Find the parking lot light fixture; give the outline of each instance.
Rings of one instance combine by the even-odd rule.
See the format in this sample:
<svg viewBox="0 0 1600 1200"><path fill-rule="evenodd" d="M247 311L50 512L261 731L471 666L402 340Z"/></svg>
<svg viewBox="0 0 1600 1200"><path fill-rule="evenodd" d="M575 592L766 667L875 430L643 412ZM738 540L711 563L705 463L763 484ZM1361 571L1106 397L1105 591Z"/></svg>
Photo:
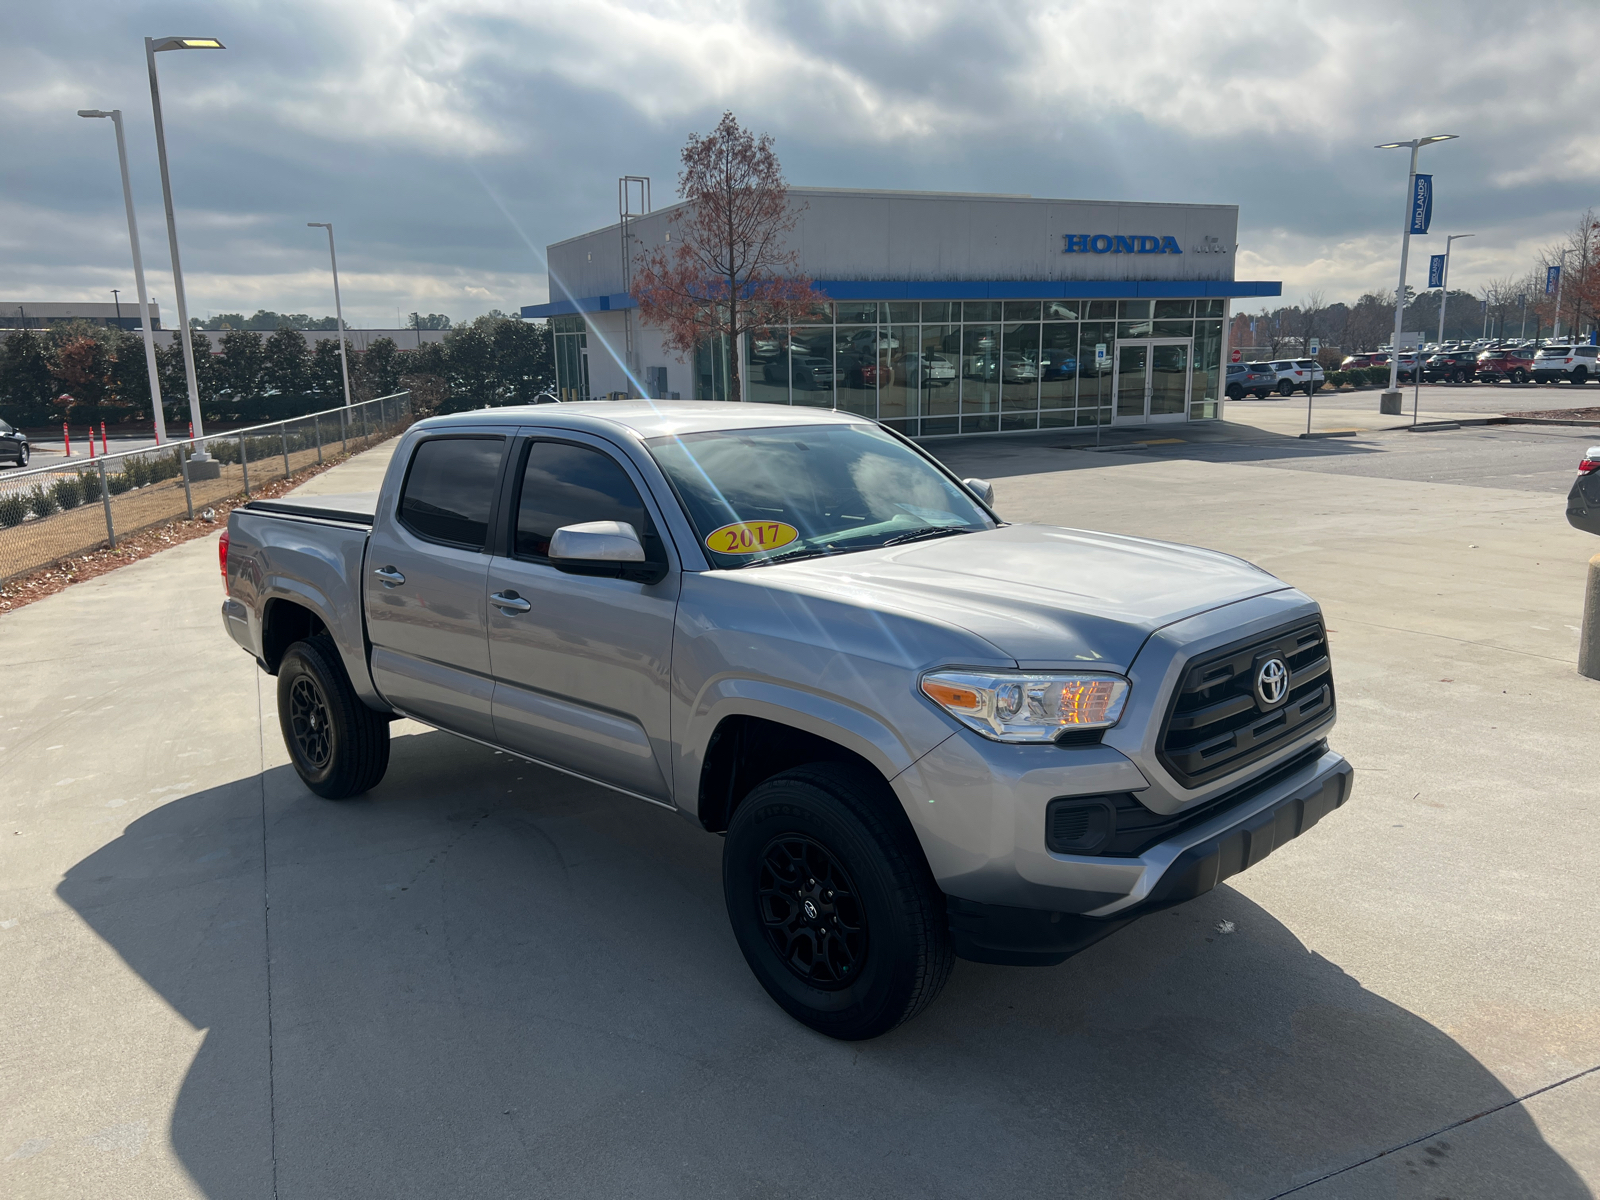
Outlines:
<svg viewBox="0 0 1600 1200"><path fill-rule="evenodd" d="M149 383L152 394L155 437L159 445L167 442L158 368L153 342L151 311L148 301L134 204L132 196L121 110L87 110L77 110L81 118L110 118L114 126L135 278Z"/></svg>
<svg viewBox="0 0 1600 1200"><path fill-rule="evenodd" d="M1395 336L1392 343L1390 392L1398 391L1399 336L1402 332L1405 301L1405 286L1418 151L1422 146L1455 139L1458 135L1441 134L1405 141L1398 141L1377 145L1379 149L1409 148L1411 152L1407 186L1399 280L1396 297ZM1420 350L1414 371L1420 375Z"/></svg>
<svg viewBox="0 0 1600 1200"><path fill-rule="evenodd" d="M307 227L319 227L327 230L336 306L336 320L346 409L351 406L351 398L346 355L341 301L337 273L337 266L332 223L308 222Z"/></svg>
<svg viewBox="0 0 1600 1200"><path fill-rule="evenodd" d="M1450 250L1454 240L1476 236L1470 233L1466 234L1448 235L1447 244L1441 276L1441 290L1438 340L1442 348L1444 337L1445 316L1448 293L1448 275Z"/></svg>
<svg viewBox="0 0 1600 1200"><path fill-rule="evenodd" d="M155 55L159 52L174 50L220 50L226 47L216 38L174 36L144 39L146 51L159 164L174 281L174 294L179 324L194 437L203 436L203 424L200 409L195 362L183 283L164 133ZM210 457L202 449L193 456L196 460L209 463Z"/></svg>

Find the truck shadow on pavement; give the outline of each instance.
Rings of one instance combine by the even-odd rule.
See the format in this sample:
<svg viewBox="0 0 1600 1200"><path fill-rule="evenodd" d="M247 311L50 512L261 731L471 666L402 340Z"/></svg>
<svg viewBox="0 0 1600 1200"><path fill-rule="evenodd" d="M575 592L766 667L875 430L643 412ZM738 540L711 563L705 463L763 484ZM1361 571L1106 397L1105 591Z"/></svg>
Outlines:
<svg viewBox="0 0 1600 1200"><path fill-rule="evenodd" d="M321 802L285 767L166 803L67 872L57 894L206 1038L183 1082L172 1117L173 1147L209 1197L838 1196L1274 1196L1513 1099L1487 1070L1440 1029L1366 990L1232 888L1141 921L1056 969L1019 970L960 963L944 996L919 1019L872 1043L836 1044L791 1021L761 992L734 945L722 907L719 840L673 815L432 731L397 736L387 780L361 801ZM1591 1195L1518 1105L1334 1180L1339 1195L1364 1181L1394 1195Z"/></svg>

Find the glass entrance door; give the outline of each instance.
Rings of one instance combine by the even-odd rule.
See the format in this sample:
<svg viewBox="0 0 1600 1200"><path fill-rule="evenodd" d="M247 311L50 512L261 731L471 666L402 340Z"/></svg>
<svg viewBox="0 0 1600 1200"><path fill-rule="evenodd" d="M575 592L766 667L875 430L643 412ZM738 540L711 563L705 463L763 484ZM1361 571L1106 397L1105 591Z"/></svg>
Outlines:
<svg viewBox="0 0 1600 1200"><path fill-rule="evenodd" d="M1192 338L1160 339L1119 340L1117 344L1114 424L1149 424L1187 419L1191 373Z"/></svg>

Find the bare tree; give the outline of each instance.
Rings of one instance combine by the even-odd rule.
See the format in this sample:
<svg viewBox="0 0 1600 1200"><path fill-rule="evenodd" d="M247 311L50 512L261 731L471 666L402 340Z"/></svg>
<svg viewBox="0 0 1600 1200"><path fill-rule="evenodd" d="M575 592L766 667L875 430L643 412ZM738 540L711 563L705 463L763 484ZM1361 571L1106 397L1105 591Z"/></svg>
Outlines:
<svg viewBox="0 0 1600 1200"><path fill-rule="evenodd" d="M1310 355L1310 341L1317 331L1318 321L1325 309L1324 293L1320 290L1309 293L1300 308L1303 323L1302 354Z"/></svg>
<svg viewBox="0 0 1600 1200"><path fill-rule="evenodd" d="M704 137L692 133L683 149L679 191L688 204L673 215L671 243L643 253L636 263L632 292L644 321L661 329L668 346L689 356L706 343L727 346L730 359L730 400L744 400L741 348L746 335L793 322L824 298L799 271L798 254L786 248L784 236L795 228L799 215L789 208L786 185L769 135L757 137L740 125L732 113L726 111L716 128Z"/></svg>

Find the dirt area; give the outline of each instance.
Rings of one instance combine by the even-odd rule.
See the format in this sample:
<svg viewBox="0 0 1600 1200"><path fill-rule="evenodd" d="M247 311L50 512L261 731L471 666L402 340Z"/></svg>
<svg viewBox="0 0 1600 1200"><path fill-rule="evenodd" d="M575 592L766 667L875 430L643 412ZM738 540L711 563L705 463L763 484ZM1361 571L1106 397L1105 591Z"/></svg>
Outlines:
<svg viewBox="0 0 1600 1200"><path fill-rule="evenodd" d="M110 549L103 537L98 547L58 559L53 564L0 585L0 616L65 589L74 583L91 579L184 542L210 535L225 526L231 509L251 499L274 499L350 457L346 454L331 457L265 485L253 487L250 497L240 494L208 501L206 509L200 509L200 498L196 497L197 519L176 519L149 527L125 536L119 535L115 549Z"/></svg>
<svg viewBox="0 0 1600 1200"><path fill-rule="evenodd" d="M1593 421L1600 422L1600 407L1588 407L1552 410L1528 411L1515 414L1519 419L1535 419L1559 421Z"/></svg>

